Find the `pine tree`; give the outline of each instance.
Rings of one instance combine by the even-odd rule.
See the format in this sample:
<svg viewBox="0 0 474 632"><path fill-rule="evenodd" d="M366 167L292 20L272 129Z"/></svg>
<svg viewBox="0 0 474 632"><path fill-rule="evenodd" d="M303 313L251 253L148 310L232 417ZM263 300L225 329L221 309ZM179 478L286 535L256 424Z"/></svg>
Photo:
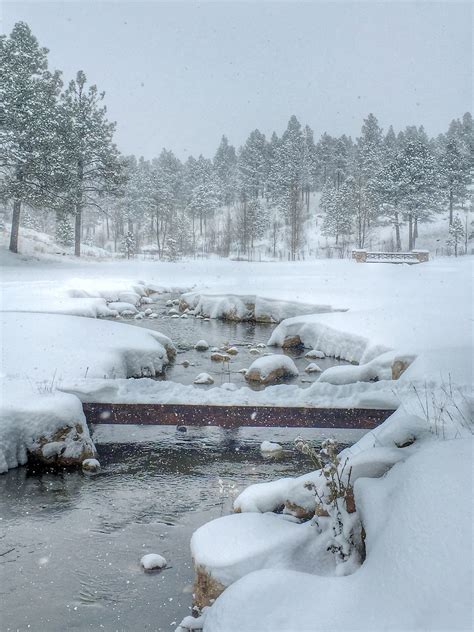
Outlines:
<svg viewBox="0 0 474 632"><path fill-rule="evenodd" d="M354 208L354 185L353 178L349 177L337 190L335 186L332 182L328 181L323 191L320 204L322 209L325 213L322 229L322 234L335 237L335 241L337 245L341 235L349 235L352 231L352 223Z"/></svg>
<svg viewBox="0 0 474 632"><path fill-rule="evenodd" d="M383 165L383 142L382 131L374 114L369 114L362 125L361 136L357 139L356 158L356 181L358 190L357 213L357 239L359 249L364 247L370 225L375 221L381 201L377 198L377 189L372 181Z"/></svg>
<svg viewBox="0 0 474 632"><path fill-rule="evenodd" d="M74 242L74 230L68 214L58 214L56 220L55 238L58 243L64 246L71 246Z"/></svg>
<svg viewBox="0 0 474 632"><path fill-rule="evenodd" d="M177 240L171 237L167 237L166 243L163 255L163 259L167 261L174 262L179 259L179 251L178 244Z"/></svg>
<svg viewBox="0 0 474 632"><path fill-rule="evenodd" d="M99 93L95 84L86 89L87 78L80 70L61 97L61 124L62 140L68 168L67 176L63 184L67 192L68 200L74 211L75 221L75 255L80 257L80 249L82 230L83 211L89 205L97 205L97 198L105 194L118 193L123 184L122 163L119 159L118 151L113 142L115 124L108 121L106 107L102 104L105 94Z"/></svg>
<svg viewBox="0 0 474 632"><path fill-rule="evenodd" d="M22 205L28 204L33 208L50 203L56 195L54 180L56 171L60 171L62 162L58 154L57 131L57 99L61 85L59 72L52 73L48 70L47 49L41 48L27 25L19 21L14 27L9 37L0 36L0 155L0 198L14 201L10 241L10 251L18 253L18 240Z"/></svg>
<svg viewBox="0 0 474 632"><path fill-rule="evenodd" d="M441 182L441 186L446 192L448 198L449 210L449 224L452 225L454 211L456 207L460 206L467 200L468 194L467 186L470 182L469 161L467 154L467 148L462 146L462 141L459 137L453 136L448 137L444 146L441 151L440 162Z"/></svg>
<svg viewBox="0 0 474 632"><path fill-rule="evenodd" d="M136 253L136 242L134 234L130 231L126 231L128 232L123 236L121 243L121 247L120 248L122 253L128 259L132 258Z"/></svg>
<svg viewBox="0 0 474 632"><path fill-rule="evenodd" d="M235 148L229 144L227 137L223 136L214 158L213 165L217 181L218 195L220 203L228 207L234 202L236 194L237 178L237 160Z"/></svg>
<svg viewBox="0 0 474 632"><path fill-rule="evenodd" d="M428 221L434 212L439 210L441 204L440 179L435 159L423 135L415 136L410 133L403 139L403 146L397 157L394 166L396 186L398 190L397 194L404 217L407 219L409 232L408 237L409 251L414 248L417 235L417 226L418 222Z"/></svg>
<svg viewBox="0 0 474 632"><path fill-rule="evenodd" d="M282 209L285 220L288 227L288 241L291 259L296 260L296 254L302 242L303 204L302 195L304 144L303 136L300 124L296 117L292 116L279 144L276 160L276 205Z"/></svg>
<svg viewBox="0 0 474 632"><path fill-rule="evenodd" d="M465 236L464 228L461 220L459 216L455 215L451 224L449 227L449 237L446 243L450 246L453 247L455 256L458 257L458 252L459 244L461 244Z"/></svg>

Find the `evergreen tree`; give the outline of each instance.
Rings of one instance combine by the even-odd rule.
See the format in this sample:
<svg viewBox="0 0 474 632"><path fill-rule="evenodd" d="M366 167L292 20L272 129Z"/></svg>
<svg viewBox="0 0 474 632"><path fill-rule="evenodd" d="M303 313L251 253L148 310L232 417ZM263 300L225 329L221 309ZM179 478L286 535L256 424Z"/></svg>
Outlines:
<svg viewBox="0 0 474 632"><path fill-rule="evenodd" d="M256 197L263 196L265 192L265 187L268 171L268 153L266 140L264 135L257 129L252 132L244 145L239 151L238 162L240 189L244 189L248 197Z"/></svg>
<svg viewBox="0 0 474 632"><path fill-rule="evenodd" d="M470 182L469 163L466 148L462 146L462 142L459 137L453 136L449 136L441 151L440 162L441 182L441 186L446 192L448 198L449 210L449 224L451 225L453 221L453 216L455 208L462 205L468 199L468 193L467 186Z"/></svg>
<svg viewBox="0 0 474 632"><path fill-rule="evenodd" d="M64 183L75 217L75 255L80 257L83 211L89 205L97 205L97 198L107 193L118 192L122 183L121 163L117 149L113 142L115 124L108 121L106 115L106 107L102 104L105 94L99 93L95 84L86 89L86 75L79 70L75 80L71 81L61 99L61 126L64 151L67 157L68 173Z"/></svg>
<svg viewBox="0 0 474 632"><path fill-rule="evenodd" d="M383 165L383 144L382 131L374 114L369 114L362 125L361 136L357 139L356 158L356 180L358 191L356 218L358 247L363 249L369 228L376 218L381 201L377 198L377 189L372 181Z"/></svg>
<svg viewBox="0 0 474 632"><path fill-rule="evenodd" d="M291 259L295 260L298 249L301 245L302 241L303 206L302 195L304 144L303 136L300 124L296 117L292 116L284 133L278 148L276 185L277 205L282 209L288 229L288 240Z"/></svg>
<svg viewBox="0 0 474 632"><path fill-rule="evenodd" d="M18 252L18 240L22 205L27 204L32 208L50 203L56 195L54 181L56 173L60 171L62 163L61 157L58 153L57 132L57 99L61 86L59 72L52 73L48 70L47 49L41 48L27 25L19 21L14 27L9 37L2 35L0 41L0 196L3 200L13 200L13 213L9 248L13 252Z"/></svg>
<svg viewBox="0 0 474 632"><path fill-rule="evenodd" d="M171 237L167 237L166 243L163 254L163 259L167 261L174 262L179 259L179 249L177 240Z"/></svg>
<svg viewBox="0 0 474 632"><path fill-rule="evenodd" d="M458 254L459 245L463 242L465 235L464 227L461 220L458 215L455 215L449 228L449 237L447 241L449 246L453 247L456 258Z"/></svg>
<svg viewBox="0 0 474 632"><path fill-rule="evenodd" d="M133 258L136 253L136 242L134 234L130 231L126 231L128 232L123 236L121 243L121 251L127 259Z"/></svg>
<svg viewBox="0 0 474 632"><path fill-rule="evenodd" d="M235 148L229 144L226 136L223 136L220 144L215 155L213 164L217 182L218 193L219 199L222 205L229 206L234 202L236 194L237 176L237 160Z"/></svg>
<svg viewBox="0 0 474 632"><path fill-rule="evenodd" d="M405 138L402 149L398 154L394 168L396 174L395 178L401 209L408 222L408 246L410 251L415 247L418 221L428 221L431 217L433 212L439 210L441 201L439 175L435 159L423 136L415 137L410 135Z"/></svg>
<svg viewBox="0 0 474 632"><path fill-rule="evenodd" d="M56 223L55 236L56 242L64 246L71 246L74 242L74 230L69 217L68 214L57 214Z"/></svg>

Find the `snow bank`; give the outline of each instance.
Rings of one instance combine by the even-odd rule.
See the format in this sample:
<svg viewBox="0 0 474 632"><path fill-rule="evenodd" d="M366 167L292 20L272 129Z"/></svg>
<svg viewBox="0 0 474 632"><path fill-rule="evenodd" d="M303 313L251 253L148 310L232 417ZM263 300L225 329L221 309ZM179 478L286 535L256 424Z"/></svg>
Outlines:
<svg viewBox="0 0 474 632"><path fill-rule="evenodd" d="M26 463L29 454L35 455L37 459L54 464L60 455L63 464L80 464L84 459L95 456L95 449L91 440L80 401L74 396L58 392L41 391L32 382L15 380L2 380L0 384L1 391L0 422L0 473Z"/></svg>
<svg viewBox="0 0 474 632"><path fill-rule="evenodd" d="M160 333L113 322L56 314L4 312L0 314L0 328L2 335L2 355L0 384L2 392L0 407L0 473L26 462L28 453L47 463L80 464L83 459L94 456L95 450L85 423L81 402L76 396L57 391L63 380L89 376L110 383L112 377L153 376L162 372L175 350L171 340Z"/></svg>
<svg viewBox="0 0 474 632"><path fill-rule="evenodd" d="M171 340L165 336L150 330L132 327L125 324L63 315L19 313L1 313L0 326L3 334L2 367L4 376L11 378L29 378L35 380L48 380L55 384L62 379L88 376L105 378L151 376L161 373L168 360L167 352L164 345L173 348Z"/></svg>
<svg viewBox="0 0 474 632"><path fill-rule="evenodd" d="M194 533L191 540L191 550L195 566L206 570L214 579L227 586L249 573L260 568L291 568L295 570L306 569L311 566L318 568L322 574L330 573L334 567L332 557L328 555L324 544L316 540L317 532L315 526L310 523L300 524L271 513L265 514L235 514L223 517L206 524Z"/></svg>
<svg viewBox="0 0 474 632"><path fill-rule="evenodd" d="M441 629L458 630L469 629L472 621L472 476L473 443L472 439L436 442L417 452L380 479L361 479L357 482L355 492L366 534L367 559L356 573L345 577L319 577L309 573L275 569L252 572L228 588L206 614L204 632L237 629L241 632L297 630L380 630L384 629L411 630Z"/></svg>
<svg viewBox="0 0 474 632"><path fill-rule="evenodd" d="M196 292L182 294L180 304L181 309L192 308L194 313L206 317L236 321L279 322L286 318L298 315L319 313L331 311L331 305L306 304L298 302L277 300L254 295L238 294L209 294Z"/></svg>
<svg viewBox="0 0 474 632"><path fill-rule="evenodd" d="M170 403L241 405L303 406L316 407L333 407L336 401L338 407L347 408L355 407L396 409L405 393L412 389L411 384L391 381L381 381L374 383L359 383L337 386L327 383L316 382L304 390L296 385L279 385L267 386L263 391L255 391L247 387L238 388L235 384L235 390L229 391L220 386L205 390L192 385L185 385L173 382L151 380L144 378L139 380L109 379L70 379L63 381L60 387L64 392L75 393L83 402L112 403Z"/></svg>

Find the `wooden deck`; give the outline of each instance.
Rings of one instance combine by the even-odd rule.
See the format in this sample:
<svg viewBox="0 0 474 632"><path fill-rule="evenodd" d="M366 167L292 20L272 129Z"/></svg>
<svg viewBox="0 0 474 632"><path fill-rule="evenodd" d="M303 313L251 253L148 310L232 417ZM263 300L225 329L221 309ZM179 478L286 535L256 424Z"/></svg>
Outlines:
<svg viewBox="0 0 474 632"><path fill-rule="evenodd" d="M384 421L393 413L392 409L295 407L269 406L237 406L170 404L124 404L84 403L83 408L88 423L93 424L179 425L190 426L218 426L226 428L234 428L243 426L252 427L330 428L373 429Z"/></svg>

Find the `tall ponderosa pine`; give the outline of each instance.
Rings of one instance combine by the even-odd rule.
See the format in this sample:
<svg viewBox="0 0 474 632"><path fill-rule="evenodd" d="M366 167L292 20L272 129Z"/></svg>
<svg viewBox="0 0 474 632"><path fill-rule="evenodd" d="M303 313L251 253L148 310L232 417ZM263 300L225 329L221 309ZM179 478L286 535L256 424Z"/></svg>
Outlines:
<svg viewBox="0 0 474 632"><path fill-rule="evenodd" d="M435 159L422 134L417 138L410 134L405 139L402 150L398 154L394 168L396 173L395 182L398 189L398 196L403 213L408 222L408 246L411 251L415 246L417 235L417 226L419 221L427 221L435 211L439 210L441 201L439 175Z"/></svg>
<svg viewBox="0 0 474 632"><path fill-rule="evenodd" d="M217 182L219 200L222 205L229 207L235 201L237 173L237 160L235 148L229 144L227 137L224 135L214 157L213 166Z"/></svg>
<svg viewBox="0 0 474 632"><path fill-rule="evenodd" d="M373 185L372 180L381 168L383 163L383 148L382 131L374 114L369 114L362 125L361 136L357 139L356 156L356 179L358 194L356 213L357 233L357 240L359 249L364 247L370 225L376 218L379 206L379 201L376 196L376 189Z"/></svg>
<svg viewBox="0 0 474 632"><path fill-rule="evenodd" d="M57 193L55 189L55 178L63 163L62 158L58 153L57 128L57 99L61 85L59 72L52 73L48 70L47 49L41 48L27 25L20 21L14 27L10 36L0 36L0 198L13 201L13 209L10 245L11 252L18 252L18 240L22 205L26 203L33 208L52 203Z"/></svg>
<svg viewBox="0 0 474 632"><path fill-rule="evenodd" d="M97 205L99 197L107 193L118 192L122 183L121 164L118 151L113 141L115 125L107 120L105 104L103 106L104 93L99 93L95 85L86 88L86 75L79 70L75 80L71 81L61 99L61 127L64 150L67 156L68 172L64 185L67 192L75 219L75 255L80 256L83 210L90 205Z"/></svg>

